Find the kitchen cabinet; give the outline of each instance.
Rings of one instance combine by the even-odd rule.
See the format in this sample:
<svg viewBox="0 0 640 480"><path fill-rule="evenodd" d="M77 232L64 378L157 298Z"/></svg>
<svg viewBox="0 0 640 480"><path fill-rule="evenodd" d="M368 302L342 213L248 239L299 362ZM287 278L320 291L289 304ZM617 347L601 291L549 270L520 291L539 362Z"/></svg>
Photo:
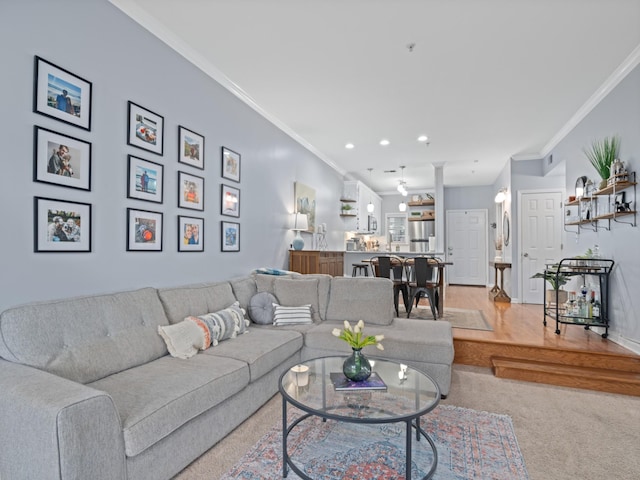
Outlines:
<svg viewBox="0 0 640 480"><path fill-rule="evenodd" d="M290 250L289 263L289 270L303 274L327 274L333 276L343 276L344 272L344 252L338 251L299 250Z"/></svg>

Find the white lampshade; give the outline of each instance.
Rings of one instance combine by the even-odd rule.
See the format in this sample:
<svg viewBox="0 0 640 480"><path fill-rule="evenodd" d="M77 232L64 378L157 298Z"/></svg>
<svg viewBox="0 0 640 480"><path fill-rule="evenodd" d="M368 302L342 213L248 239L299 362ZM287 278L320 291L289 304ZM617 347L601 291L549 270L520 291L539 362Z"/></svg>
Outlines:
<svg viewBox="0 0 640 480"><path fill-rule="evenodd" d="M400 203L398 207L400 212L405 212L407 209L407 205L404 201Z"/></svg>
<svg viewBox="0 0 640 480"><path fill-rule="evenodd" d="M292 226L292 230L300 231L304 231L308 230L308 214L294 213L293 216Z"/></svg>
<svg viewBox="0 0 640 480"><path fill-rule="evenodd" d="M497 194L494 199L495 203L501 203L505 201L506 199L506 189L502 188Z"/></svg>
<svg viewBox="0 0 640 480"><path fill-rule="evenodd" d="M375 209L375 207L373 203L371 202L369 202L368 206L367 204L367 209L368 213L373 213Z"/></svg>

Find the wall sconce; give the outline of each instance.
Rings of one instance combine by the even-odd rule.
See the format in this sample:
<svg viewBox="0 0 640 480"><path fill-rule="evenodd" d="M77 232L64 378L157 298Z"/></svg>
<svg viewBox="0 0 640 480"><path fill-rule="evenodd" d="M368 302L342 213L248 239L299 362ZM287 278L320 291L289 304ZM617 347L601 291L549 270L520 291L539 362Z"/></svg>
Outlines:
<svg viewBox="0 0 640 480"><path fill-rule="evenodd" d="M505 188L501 188L498 192L494 199L495 203L503 203L506 199L506 195L507 189Z"/></svg>
<svg viewBox="0 0 640 480"><path fill-rule="evenodd" d="M299 232L308 230L308 215L299 213L294 213L292 220L292 226L291 230L296 231L296 235L292 243L294 250L302 250L304 247L304 240L301 236Z"/></svg>
<svg viewBox="0 0 640 480"><path fill-rule="evenodd" d="M407 210L407 206L406 202L402 201L399 205L398 207L400 212L405 212Z"/></svg>

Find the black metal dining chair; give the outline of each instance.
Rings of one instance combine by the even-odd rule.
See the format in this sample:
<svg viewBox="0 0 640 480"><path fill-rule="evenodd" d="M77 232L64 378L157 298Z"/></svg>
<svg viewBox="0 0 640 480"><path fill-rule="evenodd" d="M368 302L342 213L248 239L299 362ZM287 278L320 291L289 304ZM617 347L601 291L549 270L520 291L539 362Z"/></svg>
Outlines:
<svg viewBox="0 0 640 480"><path fill-rule="evenodd" d="M401 292L406 310L410 307L408 285L408 278L406 274L405 261L403 258L396 256L379 256L371 259L371 266L376 277L389 278L393 283L393 288L394 306L397 316L399 316L399 298Z"/></svg>
<svg viewBox="0 0 640 480"><path fill-rule="evenodd" d="M420 298L428 297L432 314L435 320L437 320L438 312L439 293L438 293L440 265L438 259L427 257L415 257L413 260L413 269L411 274L411 278L408 284L410 295L409 307L407 309L407 318L409 318L414 303L417 308Z"/></svg>

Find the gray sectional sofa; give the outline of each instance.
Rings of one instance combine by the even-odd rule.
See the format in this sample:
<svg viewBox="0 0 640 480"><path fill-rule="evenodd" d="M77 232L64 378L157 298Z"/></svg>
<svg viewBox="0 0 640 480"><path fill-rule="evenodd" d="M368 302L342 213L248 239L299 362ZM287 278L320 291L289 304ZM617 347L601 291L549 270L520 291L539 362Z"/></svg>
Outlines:
<svg viewBox="0 0 640 480"><path fill-rule="evenodd" d="M365 320L367 334L385 334L384 351L372 350L370 354L394 359L422 369L435 379L443 395L448 394L454 353L450 323L394 318L391 281L378 278L347 278L318 275L290 276L252 275L226 282L159 289L151 288L33 304L7 309L0 317L0 480L37 479L91 480L139 479L169 479L229 433L277 392L278 377L285 369L312 357L349 353L349 345L331 335L331 330L345 321ZM251 324L247 333L224 341L185 360L171 357L157 327L181 323L186 316L216 312L238 301L246 310L255 294L270 291L282 305L312 304L314 323L281 327Z"/></svg>

